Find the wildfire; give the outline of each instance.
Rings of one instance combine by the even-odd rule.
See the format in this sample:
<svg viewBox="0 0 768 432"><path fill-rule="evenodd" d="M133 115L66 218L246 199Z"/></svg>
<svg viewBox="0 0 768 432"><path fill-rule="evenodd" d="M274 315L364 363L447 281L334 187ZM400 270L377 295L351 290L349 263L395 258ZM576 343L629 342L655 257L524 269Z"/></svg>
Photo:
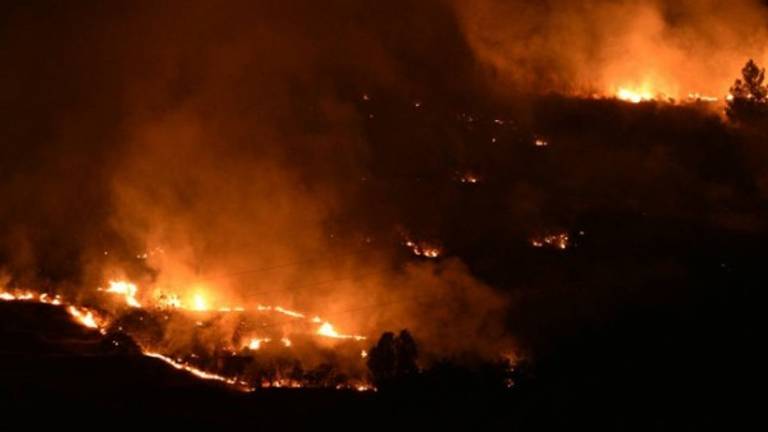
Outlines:
<svg viewBox="0 0 768 432"><path fill-rule="evenodd" d="M441 250L437 247L436 247L423 243L420 244L410 240L406 240L404 245L411 249L411 250L414 255L429 258L437 258L441 255Z"/></svg>
<svg viewBox="0 0 768 432"><path fill-rule="evenodd" d="M252 389L248 387L243 383L233 378L229 378L202 370L193 366L171 359L171 358L155 352L145 351L143 354L149 357L158 359L170 365L176 369L186 371L201 379L220 381L237 387L245 391L252 391Z"/></svg>
<svg viewBox="0 0 768 432"><path fill-rule="evenodd" d="M158 295L156 295L156 301L157 305L161 308L174 309L178 309L183 307L180 297L176 294L172 293L161 293Z"/></svg>
<svg viewBox="0 0 768 432"><path fill-rule="evenodd" d="M719 101L718 97L702 95L698 93L689 93L688 96L688 100L695 102L699 102L714 103Z"/></svg>
<svg viewBox="0 0 768 432"><path fill-rule="evenodd" d="M85 308L81 308L74 306L70 305L67 310L73 318L74 317L76 321L86 327L94 329L100 329L100 327L96 320L93 313Z"/></svg>
<svg viewBox="0 0 768 432"><path fill-rule="evenodd" d="M649 101L663 101L670 104L711 103L716 103L721 99L714 96L705 95L695 92L691 92L686 95L681 96L679 100L668 96L664 93L653 91L649 85L645 85L639 88L619 87L614 96L620 100L636 104Z"/></svg>
<svg viewBox="0 0 768 432"><path fill-rule="evenodd" d="M269 338L253 338L249 341L248 345L248 349L255 351L260 349L262 344L270 342L272 340Z"/></svg>
<svg viewBox="0 0 768 432"><path fill-rule="evenodd" d="M558 233L532 239L530 244L534 247L540 248L546 246L554 247L561 250L565 250L569 245L569 235L566 233Z"/></svg>
<svg viewBox="0 0 768 432"><path fill-rule="evenodd" d="M326 321L319 327L316 333L319 335L339 339L353 339L358 341L367 339L364 336L340 334L340 333L336 331L332 324Z"/></svg>
<svg viewBox="0 0 768 432"><path fill-rule="evenodd" d="M480 180L480 178L476 175L472 173L466 173L464 174L459 176L459 180L461 183L472 184L477 184Z"/></svg>
<svg viewBox="0 0 768 432"><path fill-rule="evenodd" d="M302 313L284 308L280 306L274 306L257 305L257 310L262 312L269 311L273 311L295 318L301 318L302 320L306 316Z"/></svg>
<svg viewBox="0 0 768 432"><path fill-rule="evenodd" d="M154 295L153 301L143 306L137 301L138 287L129 281L111 281L106 289L98 288L99 291L120 295L130 307L146 308L148 313L156 312L167 314L166 308L171 307L181 312L188 310L202 311L245 312L244 307L219 306L213 309L201 292L191 297L189 306L184 306L176 295ZM31 291L11 290L0 290L0 301L29 301L62 306L72 318L74 322L86 328L98 330L105 335L111 322L118 322L116 317L103 316L93 310L74 303L66 302L59 296L46 293L39 294ZM316 330L310 332L316 336L337 339L360 341L365 340L364 336L341 333L328 321L322 319L318 316L306 314L279 306L271 306L257 305L255 311L276 313L311 324ZM239 377L225 376L193 366L179 359L175 359L160 353L150 346L140 346L143 355L159 359L177 369L186 371L199 378L218 381L248 391L253 390L249 383ZM300 380L279 377L258 382L256 386L267 387L304 387ZM269 337L252 337L244 344L245 348L255 353L275 340ZM342 385L342 389L375 390L369 384L353 381ZM293 348L293 342L287 333L278 340L284 348ZM197 320L195 326L202 326L204 322ZM367 357L367 352L363 350L360 357ZM117 328L122 331L122 327Z"/></svg>
<svg viewBox="0 0 768 432"><path fill-rule="evenodd" d="M0 291L0 300L5 301L35 301L41 303L56 305L62 305L62 300L60 295L51 296L50 294L45 293L39 294L29 291L16 291L12 292L8 291Z"/></svg>
<svg viewBox="0 0 768 432"><path fill-rule="evenodd" d="M206 311L208 310L208 306L206 301L202 294L199 293L194 295L193 300L193 305L192 309L196 311Z"/></svg>
<svg viewBox="0 0 768 432"><path fill-rule="evenodd" d="M632 89L621 87L616 91L616 97L621 100L633 103L638 103L652 100L656 97L650 90L646 89Z"/></svg>
<svg viewBox="0 0 768 432"><path fill-rule="evenodd" d="M299 388L303 387L302 383L298 381L289 379L277 379L272 381L264 380L261 383L261 387L266 388Z"/></svg>
<svg viewBox="0 0 768 432"><path fill-rule="evenodd" d="M127 305L131 307L141 308L141 304L137 301L136 297L138 290L137 286L131 282L123 281L109 281L109 287L104 291L106 292L118 294L123 296Z"/></svg>

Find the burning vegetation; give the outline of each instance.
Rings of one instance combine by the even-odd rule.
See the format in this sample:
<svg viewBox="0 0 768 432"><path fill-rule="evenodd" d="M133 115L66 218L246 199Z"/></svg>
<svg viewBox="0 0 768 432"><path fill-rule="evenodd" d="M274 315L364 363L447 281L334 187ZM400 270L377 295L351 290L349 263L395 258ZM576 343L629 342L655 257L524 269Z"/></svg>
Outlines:
<svg viewBox="0 0 768 432"><path fill-rule="evenodd" d="M104 334L125 333L138 343L144 355L161 360L176 369L184 370L201 379L219 381L243 390L251 390L255 387L291 387L322 386L342 389L351 388L362 391L372 389L359 356L360 344L367 340L364 336L340 334L332 324L317 317L306 320L305 326L286 323L280 315L293 319L304 319L304 314L282 308L260 306L250 314L242 307L236 311L202 308L169 308L156 305L140 306L135 297L139 290L134 283L123 281L111 281L106 292L119 294L124 297L126 308L109 316L105 311L68 303L60 295L38 294L31 291L0 291L0 301L36 302L64 307L76 323ZM227 319L222 314L236 314L234 332L227 336L220 334L223 326L216 329L222 338L211 346L198 345L207 337L206 330L218 326L220 321ZM305 372L297 350L311 351L315 357L325 356L336 364L319 364ZM184 326L194 342L186 346L177 346L170 353L168 343L179 343L169 332L178 331L178 326ZM284 334L289 329L296 332L294 340L285 335L278 338L259 337L254 334ZM348 341L323 347L317 339Z"/></svg>
<svg viewBox="0 0 768 432"><path fill-rule="evenodd" d="M0 336L20 351L0 349L0 360L45 365L52 353L74 363L102 360L155 367L245 398L263 388L304 389L291 393L378 398L385 393L450 399L449 395L490 395L504 407L549 402L566 404L565 414L543 407L536 419L563 418L604 405L605 416L675 394L666 385L695 388L709 372L699 360L711 354L711 334L738 358L740 337L753 281L763 273L759 252L767 238L765 199L768 195L768 93L763 66L768 60L768 7L763 1L480 1L309 2L262 4L237 0L224 6L193 0L160 5L138 1L129 13L114 5L19 6L3 9L0 49L7 61L0 84L0 98L9 109L0 118L0 300L34 315L54 312L77 330L53 342L46 337L56 325L28 330L5 321ZM620 406L612 397L627 389L640 396ZM611 397L588 406L582 393ZM458 397L446 410L459 412L467 401Z"/></svg>

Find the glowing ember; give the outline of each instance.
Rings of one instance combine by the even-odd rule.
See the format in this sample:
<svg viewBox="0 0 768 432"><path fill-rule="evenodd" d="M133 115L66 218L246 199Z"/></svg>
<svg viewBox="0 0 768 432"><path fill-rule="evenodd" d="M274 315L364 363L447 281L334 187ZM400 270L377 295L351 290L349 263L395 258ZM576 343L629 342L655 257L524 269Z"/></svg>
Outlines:
<svg viewBox="0 0 768 432"><path fill-rule="evenodd" d="M559 233L557 234L548 235L539 238L535 238L531 240L531 245L535 247L540 248L546 246L554 247L561 250L565 250L569 245L569 237L567 233Z"/></svg>
<svg viewBox="0 0 768 432"><path fill-rule="evenodd" d="M290 347L292 344L291 340L285 337L281 338L281 341L285 347Z"/></svg>
<svg viewBox="0 0 768 432"><path fill-rule="evenodd" d="M548 143L546 140L539 138L538 138L534 140L534 142L535 146L539 147L543 147L548 145Z"/></svg>
<svg viewBox="0 0 768 432"><path fill-rule="evenodd" d="M123 296L125 300L126 304L132 307L141 307L141 304L137 301L136 296L138 289L136 285L132 283L125 281L109 281L109 287L104 291L106 292L118 294Z"/></svg>
<svg viewBox="0 0 768 432"><path fill-rule="evenodd" d="M476 175L469 173L460 177L460 182L462 183L475 184L479 182L479 178Z"/></svg>
<svg viewBox="0 0 768 432"><path fill-rule="evenodd" d="M429 258L437 258L441 255L441 250L436 247L428 245L424 243L419 244L410 240L407 240L404 245L411 249L411 250L414 255Z"/></svg>
<svg viewBox="0 0 768 432"><path fill-rule="evenodd" d="M368 357L368 354L366 350L362 350L361 353L361 358L365 359L366 358Z"/></svg>

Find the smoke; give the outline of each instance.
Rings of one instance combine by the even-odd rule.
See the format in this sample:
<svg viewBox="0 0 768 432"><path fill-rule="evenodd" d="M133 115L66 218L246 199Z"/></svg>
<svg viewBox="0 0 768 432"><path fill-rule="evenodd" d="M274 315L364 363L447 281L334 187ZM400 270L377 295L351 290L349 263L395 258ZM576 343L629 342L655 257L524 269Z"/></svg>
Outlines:
<svg viewBox="0 0 768 432"><path fill-rule="evenodd" d="M403 9L340 0L322 4L315 2L232 2L223 7L204 2L56 5L52 2L17 6L4 11L2 52L12 60L3 72L2 105L13 108L3 119L0 260L14 276L12 284L38 286L46 280L88 299L111 278L128 278L140 284L139 300L147 301L172 292L187 300L197 296L211 306L272 304L318 314L342 328L376 337L381 331L412 327L427 350L465 350L498 345L504 299L473 278L459 261L402 267L396 226L361 231L362 222L338 220L357 204L361 180L372 176L367 167L371 151L363 131L366 120L355 106L364 91L446 99L472 76L471 60L450 8L439 2L398 2ZM438 73L450 56L455 75Z"/></svg>
<svg viewBox="0 0 768 432"><path fill-rule="evenodd" d="M642 1L533 2L409 0L370 2L335 0L324 2L233 1L223 5L202 1L59 4L55 2L22 3L2 9L0 51L6 61L0 75L0 175L0 265L8 269L8 285L68 289L73 296L94 297L109 278L127 278L140 284L140 300L149 301L169 293L219 306L271 304L319 315L346 332L376 336L383 331L410 328L427 351L497 353L509 346L504 324L510 303L499 288L512 290L543 277L535 266L516 268L499 256L526 260L530 232L573 226L578 213L607 208L684 218L718 209L731 225L752 227L754 219L725 203L748 203L749 174L713 185L709 175L741 166L740 156L716 118L691 110L628 109L608 104L575 106L552 100L522 106L529 122L517 123L507 115L481 123L474 111L521 105L515 95L553 92L606 95L624 86L681 98L692 92L723 96L747 58L766 61L766 8L758 1ZM434 262L408 255L404 234L411 240L444 244L448 255ZM551 141L552 157L532 147L528 127ZM562 300L548 298L529 310L527 323L536 329L537 314ZM477 172L480 186L457 185L457 174ZM699 156L699 141L717 149L717 156ZM234 325L229 322L209 332L217 339ZM188 344L182 330L170 345ZM679 138L698 145L672 147ZM472 275L485 268L482 282ZM722 154L733 157L725 169ZM590 131L581 124L605 126Z"/></svg>
<svg viewBox="0 0 768 432"><path fill-rule="evenodd" d="M583 94L614 95L619 88L646 91L675 98L685 98L690 92L721 97L725 94L748 57L764 64L768 54L766 42L768 10L762 2L755 0L740 0L726 3L713 0L677 1L651 0L589 1L579 2L559 1L529 2L490 1L456 2L455 7L468 42L477 58L484 66L486 75L498 89L510 92L538 93L549 91Z"/></svg>

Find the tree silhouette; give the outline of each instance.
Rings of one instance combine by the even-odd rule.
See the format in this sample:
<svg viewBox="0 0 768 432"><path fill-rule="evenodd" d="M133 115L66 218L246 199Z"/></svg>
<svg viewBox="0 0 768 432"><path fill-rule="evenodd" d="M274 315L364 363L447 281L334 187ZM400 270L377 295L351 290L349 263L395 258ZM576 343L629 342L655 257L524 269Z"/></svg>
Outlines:
<svg viewBox="0 0 768 432"><path fill-rule="evenodd" d="M388 384L415 376L419 371L416 361L418 355L418 351L416 342L408 330L402 330L397 337L391 332L387 332L382 335L376 345L369 350L367 364L376 385L380 387Z"/></svg>
<svg viewBox="0 0 768 432"><path fill-rule="evenodd" d="M384 383L390 382L393 378L395 374L396 354L394 333L390 332L385 332L380 338L376 345L369 350L368 356L367 365L373 377L374 383L378 386Z"/></svg>
<svg viewBox="0 0 768 432"><path fill-rule="evenodd" d="M416 364L416 360L418 356L417 344L409 331L404 329L399 334L395 344L396 354L395 374L399 377L405 377L414 375L418 372L418 368Z"/></svg>
<svg viewBox="0 0 768 432"><path fill-rule="evenodd" d="M764 84L765 74L765 68L760 68L751 58L742 69L742 79L737 79L734 84L730 89L730 96L727 103L726 112L727 116L733 121L744 123L751 123L765 119L768 115L768 87Z"/></svg>

